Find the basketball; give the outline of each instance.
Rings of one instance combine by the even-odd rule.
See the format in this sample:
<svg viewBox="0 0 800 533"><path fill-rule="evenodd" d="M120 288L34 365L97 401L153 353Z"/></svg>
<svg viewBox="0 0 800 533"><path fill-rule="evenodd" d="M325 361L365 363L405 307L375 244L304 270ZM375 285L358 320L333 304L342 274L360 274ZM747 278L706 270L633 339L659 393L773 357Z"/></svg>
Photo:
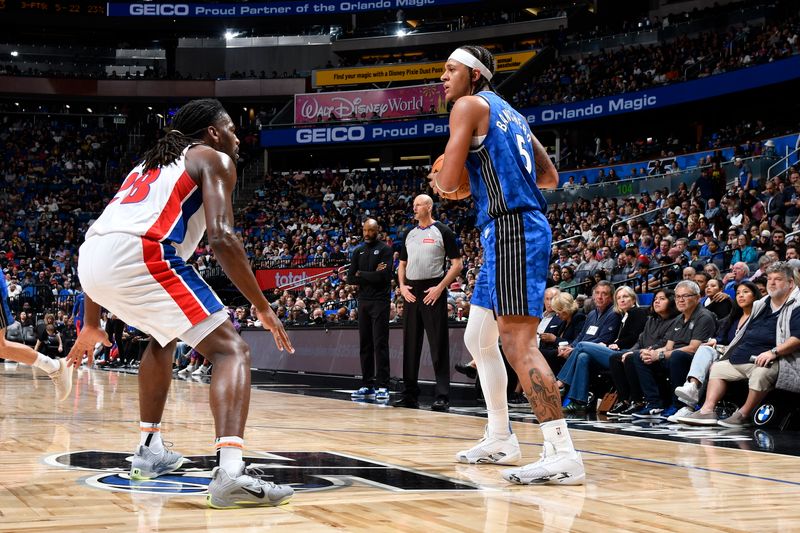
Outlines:
<svg viewBox="0 0 800 533"><path fill-rule="evenodd" d="M471 194L468 170L465 166L460 177L458 189L455 191L450 193L446 193L440 190L432 183L435 192L441 197L452 200L462 200L470 196ZM436 159L431 168L431 173L438 173L442 168L444 161L444 153Z"/></svg>

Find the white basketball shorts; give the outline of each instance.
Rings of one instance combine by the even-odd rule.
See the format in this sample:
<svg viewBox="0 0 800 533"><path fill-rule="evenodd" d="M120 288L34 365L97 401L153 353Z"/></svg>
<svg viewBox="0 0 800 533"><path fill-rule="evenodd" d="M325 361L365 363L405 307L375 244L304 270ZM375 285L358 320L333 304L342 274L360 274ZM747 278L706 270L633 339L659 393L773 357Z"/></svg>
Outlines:
<svg viewBox="0 0 800 533"><path fill-rule="evenodd" d="M228 319L228 314L219 298L192 266L186 264L171 245L122 233L90 237L79 249L78 272L82 288L91 299L128 324L152 336L162 347L178 337L194 348L208 335Z"/></svg>

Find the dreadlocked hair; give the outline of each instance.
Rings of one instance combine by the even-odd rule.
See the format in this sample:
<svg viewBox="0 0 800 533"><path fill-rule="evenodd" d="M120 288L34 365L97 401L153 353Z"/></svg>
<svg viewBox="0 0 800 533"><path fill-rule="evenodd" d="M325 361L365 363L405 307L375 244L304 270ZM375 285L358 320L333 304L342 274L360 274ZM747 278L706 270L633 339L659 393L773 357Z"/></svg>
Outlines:
<svg viewBox="0 0 800 533"><path fill-rule="evenodd" d="M219 101L215 99L198 99L189 102L179 109L172 121L172 129L157 141L155 145L144 154L142 162L144 170L168 166L181 157L184 148L201 140L207 129L211 125L227 112Z"/></svg>
<svg viewBox="0 0 800 533"><path fill-rule="evenodd" d="M458 48L465 50L480 61L488 68L490 72L494 75L496 71L496 61L492 53L484 47L476 45L465 45ZM481 75L481 76L473 88L472 95L485 90L496 92L494 87L490 81L485 76Z"/></svg>

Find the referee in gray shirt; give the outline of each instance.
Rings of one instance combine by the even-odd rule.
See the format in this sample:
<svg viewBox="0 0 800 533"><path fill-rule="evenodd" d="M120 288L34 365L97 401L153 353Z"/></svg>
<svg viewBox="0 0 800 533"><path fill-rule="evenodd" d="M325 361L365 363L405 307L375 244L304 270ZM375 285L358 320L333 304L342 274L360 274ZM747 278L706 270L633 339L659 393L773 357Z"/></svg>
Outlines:
<svg viewBox="0 0 800 533"><path fill-rule="evenodd" d="M433 203L431 197L423 194L416 197L413 203L414 217L419 224L407 234L402 248L398 270L399 289L406 302L403 319L404 329L403 397L392 405L399 407L418 408L419 391L418 379L423 339L423 335L427 334L436 381L435 400L431 408L436 411L448 411L449 405L450 368L449 359L449 340L447 318L447 288L461 272L463 264L457 245L455 233L443 223L435 221L432 216ZM445 274L447 258L452 264Z"/></svg>

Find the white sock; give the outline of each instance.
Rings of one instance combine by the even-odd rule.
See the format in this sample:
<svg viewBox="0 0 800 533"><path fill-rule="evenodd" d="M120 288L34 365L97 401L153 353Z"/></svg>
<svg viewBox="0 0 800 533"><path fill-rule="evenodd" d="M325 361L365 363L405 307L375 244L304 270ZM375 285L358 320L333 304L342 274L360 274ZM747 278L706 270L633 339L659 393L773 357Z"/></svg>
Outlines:
<svg viewBox="0 0 800 533"><path fill-rule="evenodd" d="M481 381L481 385L487 408L488 428L490 435L500 438L507 437L511 434L506 391L508 380L506 371L499 348L495 345L494 349L482 349L481 361L478 365L478 370Z"/></svg>
<svg viewBox="0 0 800 533"><path fill-rule="evenodd" d="M498 343L499 335L496 321L492 312L481 307L473 306L470 311L470 315L465 334L465 344L475 361L487 409L488 419L488 434L498 438L504 438L511 434L506 393L508 379L505 367Z"/></svg>
<svg viewBox="0 0 800 533"><path fill-rule="evenodd" d="M149 448L149 450L155 453L159 453L164 450L161 434L160 423L153 423L140 421L140 446L145 446Z"/></svg>
<svg viewBox="0 0 800 533"><path fill-rule="evenodd" d="M241 474L241 467L243 460L243 450L244 442L241 437L234 436L218 437L215 442L215 447L217 454L217 458L218 466L224 470L232 477L236 477Z"/></svg>
<svg viewBox="0 0 800 533"><path fill-rule="evenodd" d="M37 353L37 357L32 366L40 369L49 374L56 372L60 369L60 364L58 360L52 358L40 353Z"/></svg>
<svg viewBox="0 0 800 533"><path fill-rule="evenodd" d="M554 446L556 453L564 453L566 454L575 452L565 419L559 419L546 422L540 424L540 428L543 434L543 440L550 443Z"/></svg>

